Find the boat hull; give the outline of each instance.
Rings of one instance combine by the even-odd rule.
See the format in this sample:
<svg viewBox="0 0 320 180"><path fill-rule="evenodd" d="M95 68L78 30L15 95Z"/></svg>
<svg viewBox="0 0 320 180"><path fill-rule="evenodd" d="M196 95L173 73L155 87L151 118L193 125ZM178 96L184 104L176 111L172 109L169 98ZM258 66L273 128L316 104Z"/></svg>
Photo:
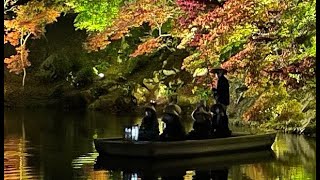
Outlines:
<svg viewBox="0 0 320 180"><path fill-rule="evenodd" d="M233 133L233 137L212 139L196 140L189 140L169 142L163 142L157 141L153 142L149 141L124 141L120 138L106 139L95 139L94 141L97 152L101 155L114 155L118 156L141 157L155 158L168 157L191 156L198 155L208 154L215 153L213 154L221 153L234 152L248 150L266 149L270 149L276 137L276 133L272 133L253 135L237 133Z"/></svg>

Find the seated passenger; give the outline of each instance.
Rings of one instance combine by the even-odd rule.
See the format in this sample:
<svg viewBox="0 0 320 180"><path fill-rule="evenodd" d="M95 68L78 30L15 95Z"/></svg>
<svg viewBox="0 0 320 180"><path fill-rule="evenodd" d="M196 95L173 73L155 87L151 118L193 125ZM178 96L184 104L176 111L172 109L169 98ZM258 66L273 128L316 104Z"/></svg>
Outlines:
<svg viewBox="0 0 320 180"><path fill-rule="evenodd" d="M226 113L222 105L220 104L215 104L211 107L211 111L213 114L212 123L212 127L211 129L213 137L226 137L231 136L231 131L229 130L228 123L228 118Z"/></svg>
<svg viewBox="0 0 320 180"><path fill-rule="evenodd" d="M193 111L191 115L194 121L201 121L205 119L211 118L211 114L208 109L203 100L201 100L194 111Z"/></svg>
<svg viewBox="0 0 320 180"><path fill-rule="evenodd" d="M179 105L177 105L177 97L178 96L174 95L170 97L169 100L169 104L165 107L164 112L168 112L172 110L176 111L180 117L182 111Z"/></svg>
<svg viewBox="0 0 320 180"><path fill-rule="evenodd" d="M162 120L165 124L165 127L162 134L160 136L160 140L167 141L171 141L184 140L186 135L184 126L182 125L179 114L173 109L167 109L164 113Z"/></svg>
<svg viewBox="0 0 320 180"><path fill-rule="evenodd" d="M156 112L155 105L156 105L154 101L151 101L151 105L145 108L145 115L139 128L139 133L138 140L147 141L157 140L159 137L159 125Z"/></svg>
<svg viewBox="0 0 320 180"><path fill-rule="evenodd" d="M212 117L211 113L206 111L205 108L204 104L200 102L200 103L197 107L192 113L191 115L194 121L193 126L193 130L188 134L187 139L205 139L210 137L211 135L211 117Z"/></svg>

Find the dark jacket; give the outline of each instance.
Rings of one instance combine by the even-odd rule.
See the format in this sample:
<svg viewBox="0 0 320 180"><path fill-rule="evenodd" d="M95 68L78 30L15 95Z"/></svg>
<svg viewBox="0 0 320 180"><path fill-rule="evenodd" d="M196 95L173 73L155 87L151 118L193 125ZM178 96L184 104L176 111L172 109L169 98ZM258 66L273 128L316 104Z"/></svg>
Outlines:
<svg viewBox="0 0 320 180"><path fill-rule="evenodd" d="M155 109L154 108L150 108L148 109L152 112L150 117L146 116L143 119L139 129L139 134L138 139L141 140L157 140L159 137L159 125Z"/></svg>
<svg viewBox="0 0 320 180"><path fill-rule="evenodd" d="M226 137L231 135L231 131L229 130L228 123L228 119L227 115L223 115L223 116L215 114L214 113L212 120L212 135L215 137Z"/></svg>
<svg viewBox="0 0 320 180"><path fill-rule="evenodd" d="M218 82L216 92L218 104L219 103L226 105L226 106L230 104L230 100L229 87L229 83L227 79L223 76L221 76L218 80Z"/></svg>
<svg viewBox="0 0 320 180"><path fill-rule="evenodd" d="M193 130L188 133L187 138L188 139L206 139L211 137L212 135L211 125L211 121L210 120L206 120L202 122L195 121L193 125Z"/></svg>
<svg viewBox="0 0 320 180"><path fill-rule="evenodd" d="M166 126L163 132L160 136L160 140L167 141L173 141L180 140L184 140L186 135L184 126L183 125L180 120L180 117L174 114L171 114L165 113L162 119L163 122L166 123Z"/></svg>
<svg viewBox="0 0 320 180"><path fill-rule="evenodd" d="M193 126L193 130L188 134L187 139L205 139L210 137L211 135L211 114L204 109L205 108L201 106L199 107L198 107L193 111L192 116L194 120Z"/></svg>

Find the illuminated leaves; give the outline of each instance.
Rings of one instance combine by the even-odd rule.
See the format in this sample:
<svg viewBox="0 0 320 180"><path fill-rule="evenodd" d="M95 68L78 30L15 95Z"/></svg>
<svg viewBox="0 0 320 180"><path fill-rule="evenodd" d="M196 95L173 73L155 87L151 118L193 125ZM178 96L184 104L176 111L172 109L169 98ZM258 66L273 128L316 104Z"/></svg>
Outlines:
<svg viewBox="0 0 320 180"><path fill-rule="evenodd" d="M284 125L291 121L296 121L296 124L303 119L305 115L302 111L304 107L295 99L290 98L290 96L283 85L281 84L277 86L270 86L267 91L263 92L255 102L243 115L243 119L247 121L253 121L264 122L269 121L276 123L281 123Z"/></svg>
<svg viewBox="0 0 320 180"><path fill-rule="evenodd" d="M315 58L309 57L297 63L292 64L280 68L276 68L276 66L272 66L272 65L268 66L264 71L267 72L269 77L274 80L278 80L285 81L287 85L287 87L289 87L297 89L302 87L306 85L307 81L315 77L315 65L316 63Z"/></svg>
<svg viewBox="0 0 320 180"><path fill-rule="evenodd" d="M20 32L16 31L12 31L14 32L5 32L6 34L4 36L4 44L9 43L14 46L17 46L19 43L20 36Z"/></svg>
<svg viewBox="0 0 320 180"><path fill-rule="evenodd" d="M205 52L209 55L216 52L211 50L212 46L216 46L220 44L224 45L223 44L229 32L233 30L237 25L245 24L247 20L250 20L254 15L254 1L248 0L230 0L225 3L223 7L217 7L210 11L206 14L202 15L195 19L192 26L197 26L203 30L207 31L200 41L198 45L201 50ZM215 42L215 38L219 38L219 40Z"/></svg>
<svg viewBox="0 0 320 180"><path fill-rule="evenodd" d="M85 46L83 47L89 51L95 50L96 51L106 48L107 45L111 43L107 37L106 39L104 34L97 34L99 35L91 36L88 40L84 45Z"/></svg>
<svg viewBox="0 0 320 180"><path fill-rule="evenodd" d="M17 30L26 32L30 32L33 36L38 37L45 32L45 25L48 24L55 22L60 15L60 12L53 7L46 7L44 3L45 2L37 1L30 1L25 5L21 5L17 7L16 14L16 18L12 20L8 20L5 24L5 28L9 30Z"/></svg>
<svg viewBox="0 0 320 180"><path fill-rule="evenodd" d="M155 0L137 0L122 7L117 17L114 21L112 25L101 32L90 36L85 44L85 48L89 51L96 51L104 48L108 45L110 40L116 40L120 39L128 33L130 29L136 27L140 27L144 23L148 23L151 29L161 29L162 24L164 23L173 16L174 7L167 5ZM101 39L98 42L97 39Z"/></svg>
<svg viewBox="0 0 320 180"><path fill-rule="evenodd" d="M242 50L230 58L226 62L222 63L221 67L225 69L230 73L234 73L240 70L240 68L243 69L247 64L245 60L244 62L244 59L249 57L250 53L252 53L254 50L254 44L250 43L251 44L247 44L245 49Z"/></svg>
<svg viewBox="0 0 320 180"><path fill-rule="evenodd" d="M26 49L25 46L21 46L16 48L17 54L13 55L12 54L9 58L5 58L4 61L4 63L7 64L7 68L9 69L9 72L13 72L17 74L21 73L23 69L28 67L32 64L28 61L28 56L29 50Z"/></svg>
<svg viewBox="0 0 320 180"><path fill-rule="evenodd" d="M68 6L72 8L77 15L74 25L77 29L84 29L88 31L100 31L104 30L106 26L110 26L117 15L121 6L122 5L124 0L110 0L106 1L96 0L92 1L84 0L67 0L66 3Z"/></svg>
<svg viewBox="0 0 320 180"><path fill-rule="evenodd" d="M205 10L206 6L206 4L202 2L200 2L196 0L176 0L176 3L178 7L182 10L183 14L178 18L178 22L181 27L188 27L193 20L198 16L198 14Z"/></svg>
<svg viewBox="0 0 320 180"><path fill-rule="evenodd" d="M200 61L199 59L200 53L193 53L193 54L184 59L181 69L186 70L192 73L194 72L197 67L200 67L198 66L204 63L204 61L202 60Z"/></svg>
<svg viewBox="0 0 320 180"><path fill-rule="evenodd" d="M139 45L137 49L136 48L135 52L130 55L130 57L136 57L140 55L147 54L152 52L156 49L161 46L161 42L160 44L161 38L157 37L159 38L152 38L147 40L143 43Z"/></svg>
<svg viewBox="0 0 320 180"><path fill-rule="evenodd" d="M60 15L60 12L54 7L46 7L44 2L36 1L30 1L25 5L21 5L16 8L15 12L16 14L14 19L10 20L4 20L5 34L5 43L9 43L14 46L17 46L20 40L29 33L38 39L45 31L45 25L55 22Z"/></svg>
<svg viewBox="0 0 320 180"><path fill-rule="evenodd" d="M28 55L29 51L26 47L26 43L31 36L34 38L40 38L45 32L45 25L55 22L60 15L60 10L63 9L59 6L48 6L42 1L30 1L24 5L15 6L10 10L13 10L15 14L13 19L9 20L4 20L4 44L8 43L15 47L16 51L16 54L4 59L4 63L7 64L8 71L18 74L23 71L24 73L22 84L24 87L24 82L26 74L25 68L31 65L30 61L28 59Z"/></svg>
<svg viewBox="0 0 320 180"><path fill-rule="evenodd" d="M266 92L261 93L257 100L255 102L243 115L244 120L249 121L264 121L271 120L271 114L273 110L277 105L278 103L281 104L281 101L286 100L289 96L284 86L282 84L278 86L270 86Z"/></svg>
<svg viewBox="0 0 320 180"><path fill-rule="evenodd" d="M158 30L160 35L157 39L154 34L146 34L145 40L130 56L135 57L151 53L166 45L162 39L161 25L169 20L174 24L165 32L179 41L175 44L175 49L183 49L190 54L183 60L181 69L195 75L193 81L196 84L203 86L215 84L212 77L197 76L199 69L208 69L219 66L228 70L228 77L236 79L249 88L245 96L261 96L244 115L245 119L251 119L268 118L258 113L263 110L274 112L272 101L272 97L276 92L273 87L283 83L284 90L295 90L305 86L314 87L315 79L316 39L315 34L315 0L308 1L272 0L230 0L218 5L208 1L186 0L177 0L171 4L167 1L145 0L137 0L123 6L111 26L99 33L91 35L85 45L87 50L92 51L103 49L114 40L120 39L127 35L133 27L140 27L144 23L148 23L152 30ZM268 95L261 95L268 90Z"/></svg>

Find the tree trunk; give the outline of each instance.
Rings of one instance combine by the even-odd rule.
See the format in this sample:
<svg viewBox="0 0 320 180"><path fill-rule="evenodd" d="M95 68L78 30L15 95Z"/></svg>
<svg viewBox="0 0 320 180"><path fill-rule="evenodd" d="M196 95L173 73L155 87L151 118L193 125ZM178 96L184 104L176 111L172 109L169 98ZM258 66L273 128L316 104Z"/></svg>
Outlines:
<svg viewBox="0 0 320 180"><path fill-rule="evenodd" d="M26 43L31 34L30 32L27 34L25 38L24 39L24 34L22 30L20 42L20 47L26 46ZM23 90L24 88L26 73L26 69L27 68L23 67L23 73L24 71L23 77L22 84ZM24 67L25 62L24 64L24 56L23 52L24 54L24 49L22 49L21 52L21 60Z"/></svg>
<svg viewBox="0 0 320 180"><path fill-rule="evenodd" d="M23 73L24 71L22 83L23 89L24 87L26 74L26 70L27 69L23 68Z"/></svg>

